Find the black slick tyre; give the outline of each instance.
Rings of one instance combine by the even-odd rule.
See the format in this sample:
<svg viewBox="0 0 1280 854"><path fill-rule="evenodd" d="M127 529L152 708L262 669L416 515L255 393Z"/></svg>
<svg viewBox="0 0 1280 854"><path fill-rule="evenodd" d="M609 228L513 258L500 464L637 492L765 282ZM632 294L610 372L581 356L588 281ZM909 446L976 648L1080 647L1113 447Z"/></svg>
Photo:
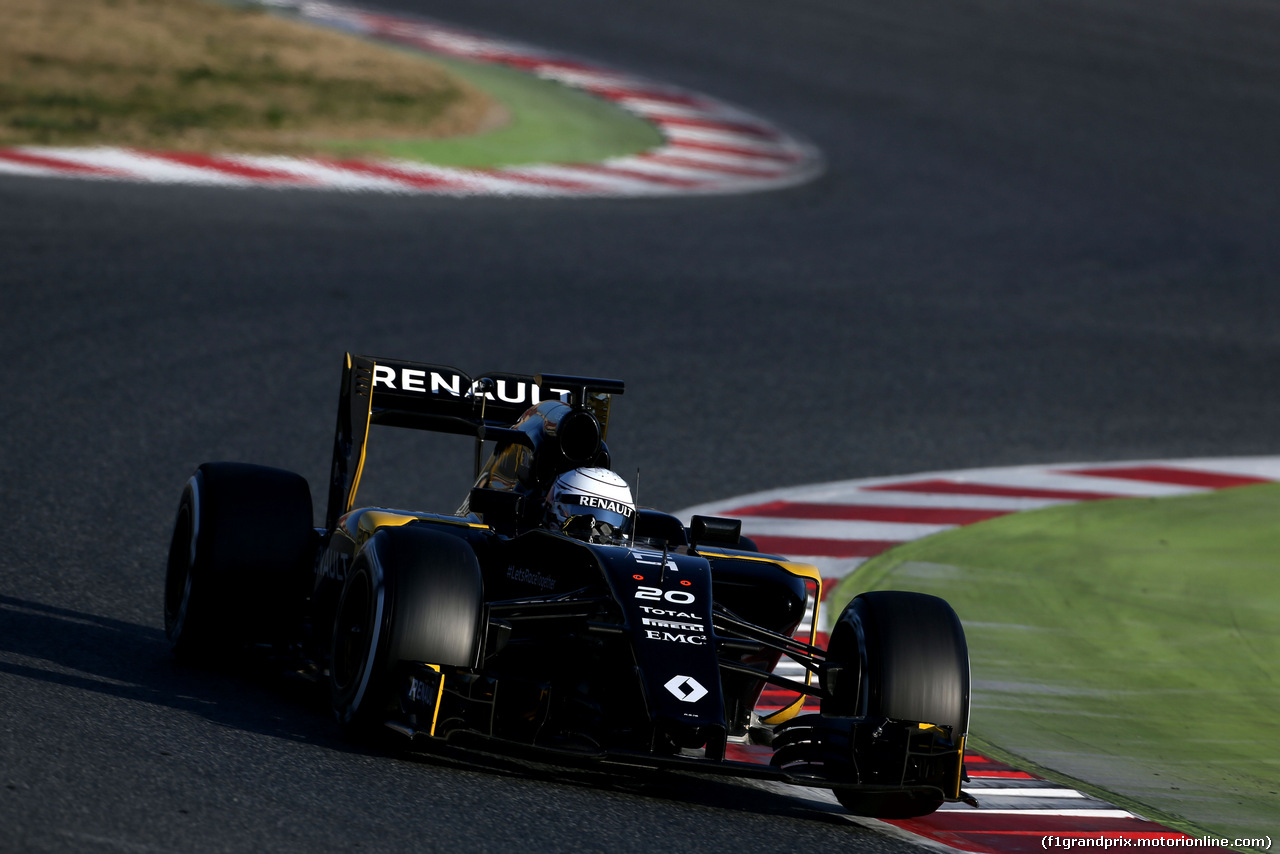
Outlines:
<svg viewBox="0 0 1280 854"><path fill-rule="evenodd" d="M480 622L483 600L483 586L479 564L470 546L460 538L413 524L402 528L384 528L375 533L353 561L340 596L333 628L330 662L331 703L339 725L350 738L367 741L378 738L386 722L398 713L396 678L406 664L419 663L466 668L475 666L482 638Z"/></svg>
<svg viewBox="0 0 1280 854"><path fill-rule="evenodd" d="M924 594L898 591L877 591L859 595L841 615L832 634L827 660L841 668L831 688L832 698L823 702L823 713L922 722L948 727L955 742L968 732L970 676L967 646L961 623L951 606L940 598ZM881 818L912 818L932 813L942 804L942 800L915 798L906 793L866 794L837 789L834 794L851 813Z"/></svg>
<svg viewBox="0 0 1280 854"><path fill-rule="evenodd" d="M248 464L219 462L202 464L186 483L178 508L167 561L164 601L165 630L175 656L182 661L209 661L248 643L276 641L291 628L292 617L301 603L303 585L314 558L316 539L309 486L303 477L287 471Z"/></svg>

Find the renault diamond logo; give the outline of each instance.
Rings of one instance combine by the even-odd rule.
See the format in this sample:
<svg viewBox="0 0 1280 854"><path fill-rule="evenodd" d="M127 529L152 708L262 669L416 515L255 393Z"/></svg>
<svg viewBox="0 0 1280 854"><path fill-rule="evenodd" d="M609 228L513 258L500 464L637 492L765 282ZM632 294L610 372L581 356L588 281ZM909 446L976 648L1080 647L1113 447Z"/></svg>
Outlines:
<svg viewBox="0 0 1280 854"><path fill-rule="evenodd" d="M679 700L683 702L696 702L708 694L708 690L692 677L688 676L678 675L665 683L664 687L669 691Z"/></svg>

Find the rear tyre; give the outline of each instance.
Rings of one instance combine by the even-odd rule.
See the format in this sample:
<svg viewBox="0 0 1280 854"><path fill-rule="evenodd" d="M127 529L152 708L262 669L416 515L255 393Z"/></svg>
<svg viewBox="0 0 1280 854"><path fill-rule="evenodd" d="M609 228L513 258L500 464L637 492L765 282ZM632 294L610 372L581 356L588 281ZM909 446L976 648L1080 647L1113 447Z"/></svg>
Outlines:
<svg viewBox="0 0 1280 854"><path fill-rule="evenodd" d="M383 724L399 714L396 679L404 664L415 662L458 667L474 667L482 638L480 623L483 598L483 586L479 564L470 546L464 540L426 527L380 528L355 559L340 596L333 630L330 665L331 700L336 719L347 736L366 741L377 738L384 730Z"/></svg>
<svg viewBox="0 0 1280 854"><path fill-rule="evenodd" d="M167 562L164 603L165 630L175 656L182 661L209 661L248 643L278 640L291 626L314 555L316 543L309 486L304 478L290 472L248 464L203 463L185 485L178 509Z"/></svg>
<svg viewBox="0 0 1280 854"><path fill-rule="evenodd" d="M950 605L938 597L902 591L880 591L861 594L844 610L833 631L827 659L841 671L830 687L833 697L823 702L823 713L924 722L948 727L956 744L968 728L970 679L967 646L960 621ZM836 789L836 798L852 813L880 818L911 818L930 814L944 803L939 799L918 799L904 793L870 795Z"/></svg>

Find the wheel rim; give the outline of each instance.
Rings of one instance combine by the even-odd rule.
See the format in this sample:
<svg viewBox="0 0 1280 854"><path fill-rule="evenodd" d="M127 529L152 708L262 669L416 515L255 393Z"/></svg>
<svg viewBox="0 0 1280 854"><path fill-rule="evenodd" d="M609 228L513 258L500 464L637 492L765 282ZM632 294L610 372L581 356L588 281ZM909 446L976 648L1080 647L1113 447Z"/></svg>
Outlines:
<svg viewBox="0 0 1280 854"><path fill-rule="evenodd" d="M367 661L372 635L371 627L372 599L371 581L367 573L357 570L343 594L335 624L331 671L335 686L344 695L352 691L359 682Z"/></svg>

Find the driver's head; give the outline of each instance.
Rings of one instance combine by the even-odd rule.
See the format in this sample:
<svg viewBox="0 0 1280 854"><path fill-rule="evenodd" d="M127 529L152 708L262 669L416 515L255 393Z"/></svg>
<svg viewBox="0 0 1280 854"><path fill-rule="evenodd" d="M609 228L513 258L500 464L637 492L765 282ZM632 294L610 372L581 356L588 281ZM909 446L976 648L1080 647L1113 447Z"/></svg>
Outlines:
<svg viewBox="0 0 1280 854"><path fill-rule="evenodd" d="M611 470L602 468L578 468L559 475L548 492L546 500L546 526L583 539L613 540L629 535L634 522L635 508L630 489L622 478Z"/></svg>

